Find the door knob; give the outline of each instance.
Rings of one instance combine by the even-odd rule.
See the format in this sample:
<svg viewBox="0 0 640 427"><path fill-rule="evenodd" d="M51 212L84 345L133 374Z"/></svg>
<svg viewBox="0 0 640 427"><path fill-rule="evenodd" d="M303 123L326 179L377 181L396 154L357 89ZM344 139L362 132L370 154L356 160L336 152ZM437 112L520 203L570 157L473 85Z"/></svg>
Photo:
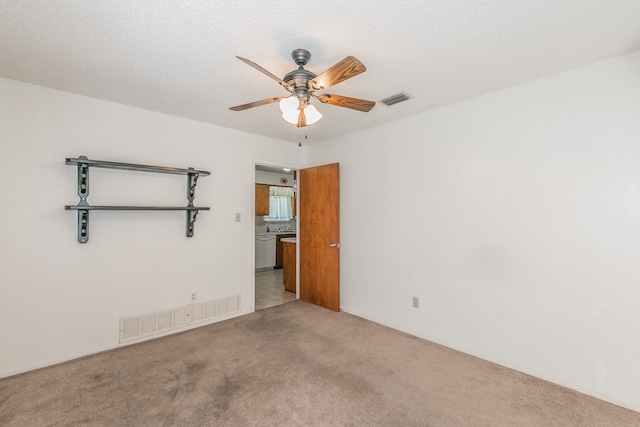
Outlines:
<svg viewBox="0 0 640 427"><path fill-rule="evenodd" d="M329 247L332 248L340 248L340 243L330 243Z"/></svg>

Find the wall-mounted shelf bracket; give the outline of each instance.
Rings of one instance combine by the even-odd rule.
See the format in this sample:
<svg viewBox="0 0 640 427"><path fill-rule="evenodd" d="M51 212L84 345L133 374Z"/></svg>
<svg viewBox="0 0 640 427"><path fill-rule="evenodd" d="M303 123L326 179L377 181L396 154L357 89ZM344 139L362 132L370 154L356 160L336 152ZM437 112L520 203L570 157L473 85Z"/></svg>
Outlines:
<svg viewBox="0 0 640 427"><path fill-rule="evenodd" d="M209 176L209 172L191 168L185 169L104 161L91 160L84 156L76 158L66 158L65 165L77 165L78 195L81 201L76 205L66 205L65 210L78 210L78 242L87 244L89 237L89 210L181 210L186 211L186 236L191 238L194 234L194 224L198 213L202 210L210 210L210 208L194 206L195 190L199 176ZM186 207L164 206L92 206L88 204L87 199L89 192L89 167L97 167L148 172L165 173L187 175L187 199L188 203Z"/></svg>

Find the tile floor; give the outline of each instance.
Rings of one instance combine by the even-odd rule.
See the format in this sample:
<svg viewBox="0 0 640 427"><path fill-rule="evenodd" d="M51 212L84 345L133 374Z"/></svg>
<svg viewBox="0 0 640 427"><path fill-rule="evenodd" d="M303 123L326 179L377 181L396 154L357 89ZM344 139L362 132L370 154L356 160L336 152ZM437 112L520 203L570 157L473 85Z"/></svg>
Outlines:
<svg viewBox="0 0 640 427"><path fill-rule="evenodd" d="M268 270L256 271L255 276L255 309L258 310L292 301L296 299L296 294L291 292L285 291L282 277L283 269L270 269Z"/></svg>

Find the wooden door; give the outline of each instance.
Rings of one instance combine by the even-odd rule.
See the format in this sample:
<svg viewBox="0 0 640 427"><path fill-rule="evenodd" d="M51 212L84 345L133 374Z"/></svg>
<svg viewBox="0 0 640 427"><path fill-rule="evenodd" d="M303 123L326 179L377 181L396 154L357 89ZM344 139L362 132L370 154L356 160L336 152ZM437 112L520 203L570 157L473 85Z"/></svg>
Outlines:
<svg viewBox="0 0 640 427"><path fill-rule="evenodd" d="M299 176L300 217L298 240L300 255L300 298L305 301L336 311L340 310L339 257L339 164L336 163L317 167L302 169Z"/></svg>

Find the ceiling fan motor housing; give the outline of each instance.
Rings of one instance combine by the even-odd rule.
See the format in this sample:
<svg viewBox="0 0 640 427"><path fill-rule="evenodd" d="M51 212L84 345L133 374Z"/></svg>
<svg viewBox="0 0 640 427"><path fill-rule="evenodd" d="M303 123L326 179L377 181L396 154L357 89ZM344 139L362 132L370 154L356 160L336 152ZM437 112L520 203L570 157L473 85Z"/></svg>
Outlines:
<svg viewBox="0 0 640 427"><path fill-rule="evenodd" d="M300 68L296 70L290 72L284 76L283 80L292 87L293 87L295 95L302 100L308 100L310 95L309 94L309 89L308 82L317 76L313 73L304 69L300 65Z"/></svg>

